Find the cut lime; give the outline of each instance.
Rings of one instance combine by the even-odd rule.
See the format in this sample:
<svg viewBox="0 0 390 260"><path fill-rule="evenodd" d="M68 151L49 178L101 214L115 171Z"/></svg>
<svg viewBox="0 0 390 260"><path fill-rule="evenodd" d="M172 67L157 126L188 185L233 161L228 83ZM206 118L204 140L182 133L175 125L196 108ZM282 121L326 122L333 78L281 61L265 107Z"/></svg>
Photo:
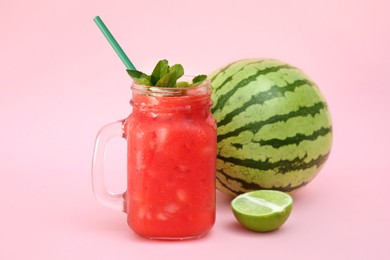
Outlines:
<svg viewBox="0 0 390 260"><path fill-rule="evenodd" d="M285 223L291 213L293 201L291 196L283 192L272 190L259 190L241 194L232 200L231 204L233 212L237 220L243 225L249 229L258 232L268 232L277 229Z"/></svg>

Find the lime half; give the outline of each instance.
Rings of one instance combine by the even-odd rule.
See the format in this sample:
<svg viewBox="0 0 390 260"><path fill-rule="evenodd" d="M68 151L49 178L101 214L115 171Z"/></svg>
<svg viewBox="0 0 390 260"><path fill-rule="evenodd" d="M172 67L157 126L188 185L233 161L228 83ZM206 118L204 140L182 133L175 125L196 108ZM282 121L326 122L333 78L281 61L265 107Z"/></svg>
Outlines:
<svg viewBox="0 0 390 260"><path fill-rule="evenodd" d="M258 232L268 232L277 229L285 223L291 213L293 202L292 197L286 193L274 190L259 190L241 194L232 200L231 204L233 212L237 220L243 225L249 229Z"/></svg>

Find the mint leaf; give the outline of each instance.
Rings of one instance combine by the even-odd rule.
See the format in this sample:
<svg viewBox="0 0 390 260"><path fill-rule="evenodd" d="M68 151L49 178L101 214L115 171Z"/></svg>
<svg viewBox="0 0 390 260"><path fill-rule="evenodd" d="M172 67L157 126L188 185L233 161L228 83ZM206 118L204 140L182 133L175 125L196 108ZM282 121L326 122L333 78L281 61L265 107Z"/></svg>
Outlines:
<svg viewBox="0 0 390 260"><path fill-rule="evenodd" d="M141 85L147 86L151 86L150 81L150 79L148 78L141 78L139 79L135 79L134 81Z"/></svg>
<svg viewBox="0 0 390 260"><path fill-rule="evenodd" d="M176 83L176 82L180 77L184 75L184 71L183 66L179 64L176 64L169 68L169 73L166 74L162 76L163 77L159 79L155 86L158 87L162 87L166 88L175 87Z"/></svg>
<svg viewBox="0 0 390 260"><path fill-rule="evenodd" d="M147 76L145 73L135 70L132 70L128 69L126 70L129 75L134 79L137 79Z"/></svg>
<svg viewBox="0 0 390 260"><path fill-rule="evenodd" d="M176 78L176 80L183 76L184 74L184 69L182 65L180 64L176 64L171 67L170 67L169 71L170 73L174 73L174 74Z"/></svg>
<svg viewBox="0 0 390 260"><path fill-rule="evenodd" d="M194 87L199 85L203 83L207 78L207 76L202 74L203 75L199 75L193 78L192 83L191 85L190 83L190 87Z"/></svg>
<svg viewBox="0 0 390 260"><path fill-rule="evenodd" d="M176 77L176 73L172 72L168 72L170 73L166 74L157 82L155 86L157 87L168 88L174 87L176 83L177 78Z"/></svg>
<svg viewBox="0 0 390 260"><path fill-rule="evenodd" d="M204 74L200 75L199 75L193 78L192 82L195 83L200 83L204 81L205 79L206 81L207 75L202 75Z"/></svg>
<svg viewBox="0 0 390 260"><path fill-rule="evenodd" d="M176 88L185 88L190 86L190 83L185 81L181 81L183 82L179 82L176 84Z"/></svg>
<svg viewBox="0 0 390 260"><path fill-rule="evenodd" d="M152 86L156 84L164 75L168 73L170 68L166 59L162 59L164 60L160 60L156 65L151 75L151 84Z"/></svg>
<svg viewBox="0 0 390 260"><path fill-rule="evenodd" d="M136 70L132 70L128 69L126 70L129 75L130 75L133 80L139 84L150 86L150 76L142 72Z"/></svg>

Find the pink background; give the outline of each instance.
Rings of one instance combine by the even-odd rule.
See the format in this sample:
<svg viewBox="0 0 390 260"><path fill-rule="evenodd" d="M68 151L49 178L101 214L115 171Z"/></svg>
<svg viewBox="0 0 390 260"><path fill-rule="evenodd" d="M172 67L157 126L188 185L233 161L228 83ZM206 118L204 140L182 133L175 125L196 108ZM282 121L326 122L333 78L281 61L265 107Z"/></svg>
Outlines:
<svg viewBox="0 0 390 260"><path fill-rule="evenodd" d="M187 1L96 1L2 0L0 7L0 259L158 259L196 259L213 256L233 259L299 259L390 259L389 239L390 223L389 119L390 69L390 3L385 0L303 0L271 1L247 0L233 1L209 0ZM100 15L138 68L149 72L157 60L164 58L184 64L188 74L208 73L229 62L246 57L270 57L286 61L302 69L317 82L328 101L333 116L334 130L333 150L326 166L313 182L294 194L295 204L289 221L276 232L260 234L250 232L238 225L229 209L230 198L218 192L217 221L212 233L200 240L170 243L150 241L137 237L128 229L124 214L105 208L96 201L91 191L90 168L94 138L99 128L109 122L126 117L130 111L129 79L122 64L92 21L94 15ZM124 190L125 151L124 142L117 140L109 148L107 159L108 184L114 191Z"/></svg>

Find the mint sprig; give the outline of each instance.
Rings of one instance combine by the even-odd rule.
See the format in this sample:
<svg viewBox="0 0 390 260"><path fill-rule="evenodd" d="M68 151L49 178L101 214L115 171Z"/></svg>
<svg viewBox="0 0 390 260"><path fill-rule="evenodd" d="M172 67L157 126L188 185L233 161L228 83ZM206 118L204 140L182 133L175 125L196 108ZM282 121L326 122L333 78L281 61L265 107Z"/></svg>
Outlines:
<svg viewBox="0 0 390 260"><path fill-rule="evenodd" d="M177 82L184 74L184 67L180 64L176 64L170 67L167 60L163 59L158 62L153 70L151 76L139 71L127 69L127 72L133 80L139 84L150 86L160 87L167 88L181 88L192 87L200 85L208 77L205 75L199 75L193 78L192 83L184 81Z"/></svg>

